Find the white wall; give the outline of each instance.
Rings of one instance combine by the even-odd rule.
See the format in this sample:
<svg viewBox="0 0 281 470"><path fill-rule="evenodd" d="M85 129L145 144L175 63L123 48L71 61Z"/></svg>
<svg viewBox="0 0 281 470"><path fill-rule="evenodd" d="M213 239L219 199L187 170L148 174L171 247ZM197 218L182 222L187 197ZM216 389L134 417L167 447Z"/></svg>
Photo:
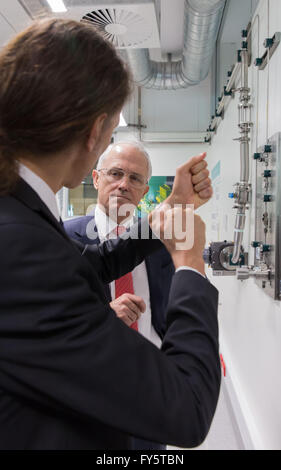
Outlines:
<svg viewBox="0 0 281 470"><path fill-rule="evenodd" d="M206 79L197 86L174 90L161 90L141 88L141 100L142 124L146 126L145 132L205 132L209 124L211 108L211 70ZM136 89L132 98L126 106L123 112L127 123L137 124L138 120L138 97Z"/></svg>
<svg viewBox="0 0 281 470"><path fill-rule="evenodd" d="M177 132L189 130L190 131L205 131L209 125L210 105L210 99L211 93L210 89L211 83L210 74L205 80L195 87L190 87L186 89L160 91L156 90L143 88L142 91L143 113L143 123L147 125L149 130L153 132L158 131L177 131Z"/></svg>
<svg viewBox="0 0 281 470"><path fill-rule="evenodd" d="M220 294L219 314L221 351L226 364L227 376L231 378L232 384L248 429L250 440L254 449L281 449L281 376L280 372L281 350L281 302L274 301L255 285L254 280L237 281L235 277L215 277L209 272L210 279L218 287ZM220 180L214 180L218 198L217 204L213 201L199 211L207 223L207 241L233 239L234 218L235 212L232 208L231 200L227 199L227 194L232 191L232 185L239 181L239 143L231 140L239 135L237 124L238 114L237 107L238 95L230 105L209 150L209 165L211 170L219 160L221 164ZM251 155L255 152L257 147L266 143L266 138L281 130L281 89L280 85L281 63L281 47L279 47L272 58L267 69L261 72L251 65L249 84L251 88L254 126L251 137ZM263 42L266 37L270 37L281 28L281 0L261 0L253 20L253 59L262 55L264 51ZM249 211L243 246L253 255L253 249L249 247L250 240L254 240L254 209ZM217 231L212 226L212 215L217 215L219 220ZM254 175L255 163L251 160L251 175Z"/></svg>
<svg viewBox="0 0 281 470"><path fill-rule="evenodd" d="M210 145L203 143L160 143L162 142L154 143L142 142L150 155L152 164L153 176L174 176L176 168L188 160L192 156L197 155L210 149ZM115 142L126 140L139 140L139 133L131 131L132 132L120 131L115 136Z"/></svg>

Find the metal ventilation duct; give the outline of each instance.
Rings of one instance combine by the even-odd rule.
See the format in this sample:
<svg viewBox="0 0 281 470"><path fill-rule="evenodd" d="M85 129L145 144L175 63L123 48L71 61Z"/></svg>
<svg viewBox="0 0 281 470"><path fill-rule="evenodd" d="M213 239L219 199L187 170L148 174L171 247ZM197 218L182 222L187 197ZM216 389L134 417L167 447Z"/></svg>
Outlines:
<svg viewBox="0 0 281 470"><path fill-rule="evenodd" d="M185 0L184 27L184 43L182 60L175 62L171 61L165 62L150 61L148 49L126 49L127 59L132 69L135 81L138 85L161 90L166 89L178 89L198 84L207 77L211 62L222 17L225 4L225 0Z"/></svg>

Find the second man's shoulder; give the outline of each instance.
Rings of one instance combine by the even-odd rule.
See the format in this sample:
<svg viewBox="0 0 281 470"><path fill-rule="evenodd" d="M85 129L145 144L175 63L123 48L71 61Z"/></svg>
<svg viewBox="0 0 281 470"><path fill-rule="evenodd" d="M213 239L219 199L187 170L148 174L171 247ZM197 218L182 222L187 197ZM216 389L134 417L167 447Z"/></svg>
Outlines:
<svg viewBox="0 0 281 470"><path fill-rule="evenodd" d="M91 224L91 225L95 223L94 218L93 216L84 216L80 217L75 217L64 221L64 227L68 235L72 238L82 237L86 234L88 225Z"/></svg>

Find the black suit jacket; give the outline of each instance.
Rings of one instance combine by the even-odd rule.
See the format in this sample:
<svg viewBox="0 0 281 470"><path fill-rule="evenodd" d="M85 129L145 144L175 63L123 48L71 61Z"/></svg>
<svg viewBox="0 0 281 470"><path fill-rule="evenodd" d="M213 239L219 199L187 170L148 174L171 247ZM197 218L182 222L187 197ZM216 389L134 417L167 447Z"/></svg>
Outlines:
<svg viewBox="0 0 281 470"><path fill-rule="evenodd" d="M150 294L151 320L154 327L160 338L162 339L166 330L166 323L165 314L168 302L171 282L175 269L170 255L163 244L161 248L145 258L145 262ZM70 238L72 238L86 245L94 245L100 243L94 216L85 216L68 220L64 224L65 229ZM109 302L112 300L108 283L103 286Z"/></svg>
<svg viewBox="0 0 281 470"><path fill-rule="evenodd" d="M159 241L120 238L97 247L75 246L38 196L27 184L21 181L14 195L0 198L0 253L1 265L0 300L0 449L130 449L129 434L154 441L185 447L197 446L206 436L216 407L220 383L220 368L218 350L217 305L217 290L200 275L189 271L178 272L173 277L167 314L167 329L161 351L143 337L121 322L110 308L104 293L103 283L119 277L159 247Z"/></svg>

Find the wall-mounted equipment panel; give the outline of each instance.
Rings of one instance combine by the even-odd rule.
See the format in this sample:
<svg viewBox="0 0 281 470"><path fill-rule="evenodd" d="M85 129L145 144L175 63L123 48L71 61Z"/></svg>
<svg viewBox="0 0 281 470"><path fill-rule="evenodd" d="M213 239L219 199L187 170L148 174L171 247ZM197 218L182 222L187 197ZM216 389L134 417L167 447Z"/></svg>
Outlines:
<svg viewBox="0 0 281 470"><path fill-rule="evenodd" d="M272 297L276 300L281 300L281 283L280 279L281 269L281 260L280 256L281 240L280 224L281 212L281 133L277 133L268 140L267 144L259 148L254 157L257 163L256 202L255 239L252 244L255 250L255 269L265 276L255 276L255 282L261 287Z"/></svg>

